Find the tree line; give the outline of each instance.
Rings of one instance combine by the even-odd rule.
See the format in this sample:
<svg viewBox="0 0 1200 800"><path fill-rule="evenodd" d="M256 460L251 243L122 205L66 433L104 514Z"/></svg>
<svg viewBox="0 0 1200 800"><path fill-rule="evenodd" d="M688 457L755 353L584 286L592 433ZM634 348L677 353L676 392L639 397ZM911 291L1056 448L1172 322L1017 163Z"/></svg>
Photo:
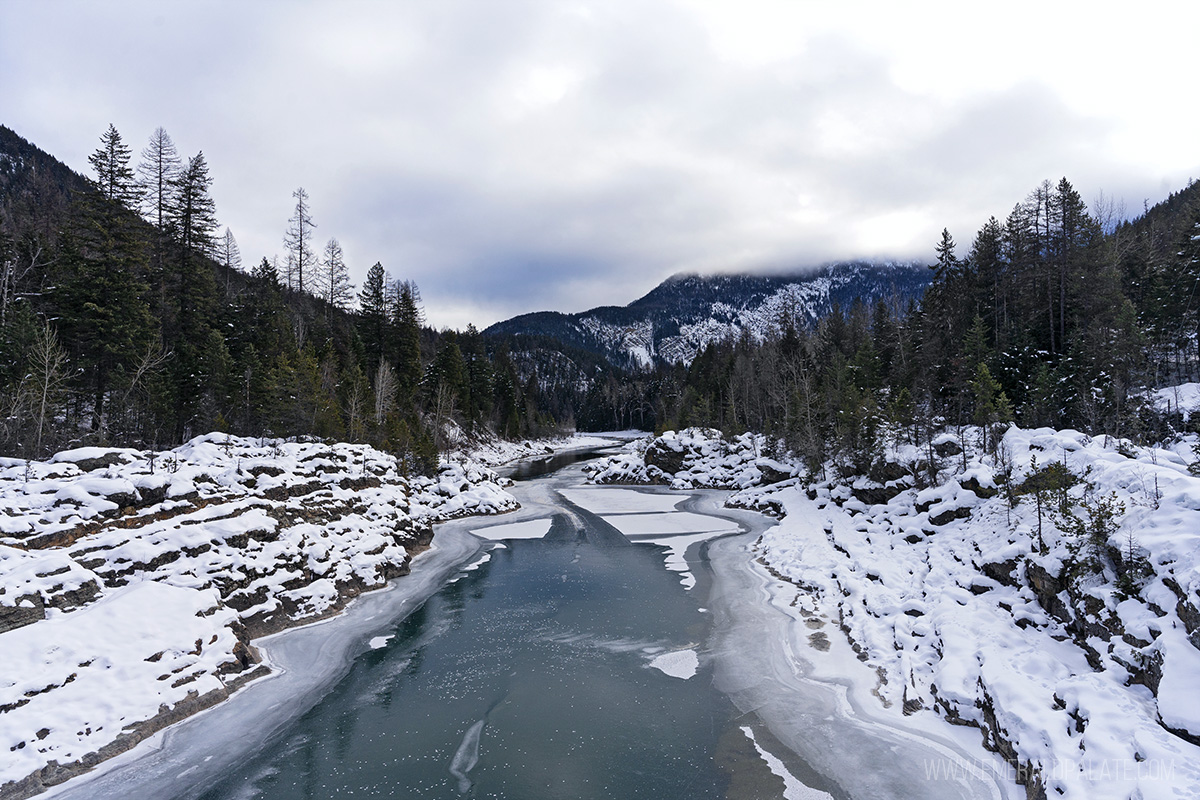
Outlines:
<svg viewBox="0 0 1200 800"><path fill-rule="evenodd" d="M30 458L79 444L167 447L211 429L256 436L317 436L370 442L404 456L413 469L434 470L439 449L454 446L452 431L489 427L516 438L554 430L555 420L543 410L538 381L521 381L507 353L487 345L476 331L438 333L425 327L417 285L392 278L378 261L368 272L362 289L355 293L340 243L331 237L319 259L312 251L313 220L307 191L299 188L283 240L285 259L263 257L250 271L243 271L238 243L228 228L219 233L210 173L203 152L183 160L164 129L154 131L137 165L118 131L110 125L89 161L93 175L83 179L6 128L0 128L0 357L0 454Z"/></svg>
<svg viewBox="0 0 1200 800"><path fill-rule="evenodd" d="M919 303L880 302L837 309L810 328L789 319L779 319L779 334L760 342L743 337L710 345L688 366L667 366L623 380L614 375L592 385L578 415L581 427L612 428L644 420L658 429L703 425L735 433L749 429L771 433L817 469L832 455L846 471L864 473L877 463L887 440L927 444L935 431L981 425L989 448L999 440L988 433L1001 423L1075 428L1125 438L1160 438L1183 421L1159 414L1147 402L1145 388L1200 378L1200 188L1193 184L1136 219L1127 221L1113 202L1100 198L1090 210L1066 178L1039 185L1001 221L993 216L982 225L964 251L947 229L934 247L933 280Z"/></svg>
<svg viewBox="0 0 1200 800"><path fill-rule="evenodd" d="M933 249L932 282L920 301L884 301L838 308L814 325L782 317L764 342L747 337L710 344L689 364L630 369L546 337L489 338L475 330L435 332L424 324L418 287L374 263L358 290L350 284L341 245L331 237L319 259L311 248L315 225L308 193L299 188L283 239L284 259L263 257L247 272L229 228L220 233L204 154L181 160L165 130L154 131L138 165L114 127L106 131L90 160L93 175L86 180L0 126L0 453L29 458L78 444L170 445L211 429L246 435L315 436L365 441L404 455L416 469L434 469L438 452L454 445L455 431L487 430L518 438L577 426L584 430L681 428L690 425L767 432L818 468L832 454L847 469L870 469L889 439L928 444L933 432L971 424L1075 427L1121 437L1161 437L1173 423L1146 405L1145 388L1200 378L1200 187L1191 184L1131 221L1112 200L1098 198L1090 209L1067 179L1039 184L1002 219L988 219L963 248L946 229Z"/></svg>

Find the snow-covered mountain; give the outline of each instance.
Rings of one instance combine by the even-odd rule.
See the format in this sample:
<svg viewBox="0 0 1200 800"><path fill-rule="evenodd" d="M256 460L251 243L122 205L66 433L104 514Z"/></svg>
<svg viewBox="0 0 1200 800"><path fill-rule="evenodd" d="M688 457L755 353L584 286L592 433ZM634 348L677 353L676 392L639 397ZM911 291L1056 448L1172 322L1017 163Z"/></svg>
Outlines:
<svg viewBox="0 0 1200 800"><path fill-rule="evenodd" d="M619 364L648 367L657 362L689 363L707 344L741 336L744 331L757 341L778 333L789 321L798 327L810 326L837 305L847 309L857 298L869 304L881 299L903 302L920 295L929 281L929 270L923 263L859 262L836 263L811 271L772 275L737 274L704 276L689 274L674 275L641 298L624 307L606 306L575 314L552 312L530 313L491 325L484 333L496 336L547 336L568 345L597 353Z"/></svg>

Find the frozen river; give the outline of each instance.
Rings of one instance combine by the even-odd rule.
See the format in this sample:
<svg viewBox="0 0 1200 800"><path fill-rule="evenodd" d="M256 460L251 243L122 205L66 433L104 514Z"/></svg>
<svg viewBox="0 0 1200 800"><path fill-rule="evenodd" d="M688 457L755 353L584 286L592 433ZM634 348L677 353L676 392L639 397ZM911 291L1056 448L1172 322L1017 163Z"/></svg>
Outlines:
<svg viewBox="0 0 1200 800"><path fill-rule="evenodd" d="M864 666L838 648L805 651L811 630L780 601L773 580L754 564L748 547L770 521L756 514L722 509L723 493L585 487L576 465L516 485L521 511L498 518L474 518L439 526L434 545L392 589L363 596L340 618L266 639L263 648L279 674L250 684L230 701L154 738L104 768L53 793L66 798L201 798L207 800L368 797L439 798L669 798L1015 797L1009 786L966 774L933 781L928 764L982 760L983 752L939 723L922 730L871 707Z"/></svg>

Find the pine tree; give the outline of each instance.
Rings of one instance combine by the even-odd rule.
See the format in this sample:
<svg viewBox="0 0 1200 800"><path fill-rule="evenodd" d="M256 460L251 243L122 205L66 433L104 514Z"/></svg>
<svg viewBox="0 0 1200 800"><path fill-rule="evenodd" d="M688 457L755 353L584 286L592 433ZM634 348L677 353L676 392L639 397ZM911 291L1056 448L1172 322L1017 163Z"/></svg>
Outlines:
<svg viewBox="0 0 1200 800"><path fill-rule="evenodd" d="M75 378L91 397L91 429L103 439L106 435L108 398L124 373L151 342L154 322L144 297L148 288L135 277L144 264L144 255L136 241L130 238L127 227L113 212L111 203L96 196L84 204L82 216L75 229L64 240L59 259L64 279L56 286L53 294L61 339L78 371Z"/></svg>
<svg viewBox="0 0 1200 800"><path fill-rule="evenodd" d="M392 316L395 339L396 371L401 405L410 407L415 400L417 388L422 379L421 348L421 332L422 316L419 291L414 283L405 281L394 285L394 296Z"/></svg>
<svg viewBox="0 0 1200 800"><path fill-rule="evenodd" d="M1195 343L1198 359L1200 359L1200 207L1198 207L1183 235L1174 260L1174 273L1178 277L1176 282L1177 290L1172 293L1173 306L1177 309L1176 318L1182 328L1189 329L1188 333Z"/></svg>
<svg viewBox="0 0 1200 800"><path fill-rule="evenodd" d="M273 287L279 287L280 284L278 271L272 263L264 256L252 272L252 276L258 281Z"/></svg>
<svg viewBox="0 0 1200 800"><path fill-rule="evenodd" d="M101 137L101 145L88 159L96 175L92 183L106 200L118 203L129 209L136 209L140 196L140 188L129 165L131 154L129 147L125 145L116 127L110 124L109 128Z"/></svg>
<svg viewBox="0 0 1200 800"><path fill-rule="evenodd" d="M368 271L364 284L358 295L360 311L359 316L359 334L363 342L369 367L373 368L384 355L388 335L389 315L387 293L388 277L380 262L376 262Z"/></svg>
<svg viewBox="0 0 1200 800"><path fill-rule="evenodd" d="M461 337L461 348L467 372L467 396L470 402L464 408L468 420L473 424L482 423L491 416L493 405L493 368L487 356L482 337L474 325L468 325L467 329Z"/></svg>
<svg viewBox="0 0 1200 800"><path fill-rule="evenodd" d="M212 254L215 248L215 231L218 226L215 213L215 204L209 193L212 182L204 156L202 151L188 161L187 165L171 182L172 191L168 213L168 219L179 247L190 255L199 256Z"/></svg>
<svg viewBox="0 0 1200 800"><path fill-rule="evenodd" d="M974 312L983 317L989 325L991 341L1000 342L1000 333L1005 324L1005 316L1007 304L1007 277L1002 246L1003 230L998 220L993 215L979 231L971 247L968 259L977 280Z"/></svg>
<svg viewBox="0 0 1200 800"><path fill-rule="evenodd" d="M315 224L312 220L309 204L309 195L302 186L291 194L297 201L283 241L287 254L286 284L288 289L301 292L312 289L316 259L309 246Z"/></svg>
<svg viewBox="0 0 1200 800"><path fill-rule="evenodd" d="M424 381L430 404L446 409L445 413L439 416L450 416L455 411L466 411L469 407L469 379L466 363L455 331L444 331L441 336L436 354Z"/></svg>
<svg viewBox="0 0 1200 800"><path fill-rule="evenodd" d="M493 386L498 423L498 431L500 435L509 438L516 438L520 433L520 423L521 419L520 396L518 391L519 381L515 368L506 348L496 351L494 367L495 378Z"/></svg>
<svg viewBox="0 0 1200 800"><path fill-rule="evenodd" d="M946 228L944 228L941 235L941 239L934 248L938 258L932 268L935 274L935 280L945 281L952 277L957 270L960 262L955 255L956 244Z"/></svg>
<svg viewBox="0 0 1200 800"><path fill-rule="evenodd" d="M169 220L170 229L175 238L174 259L176 282L176 325L173 331L175 408L175 432L180 439L199 410L206 390L204 378L207 372L203 364L214 360L208 354L214 349L209 334L216 291L213 273L206 256L214 251L216 227L215 205L209 194L211 180L203 153L188 160L187 166L173 181Z"/></svg>

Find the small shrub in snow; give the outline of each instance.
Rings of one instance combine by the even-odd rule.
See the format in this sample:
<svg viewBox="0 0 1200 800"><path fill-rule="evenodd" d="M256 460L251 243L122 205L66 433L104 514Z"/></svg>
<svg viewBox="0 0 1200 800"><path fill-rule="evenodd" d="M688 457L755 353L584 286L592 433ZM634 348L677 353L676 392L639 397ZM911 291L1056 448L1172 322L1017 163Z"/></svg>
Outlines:
<svg viewBox="0 0 1200 800"><path fill-rule="evenodd" d="M1108 557L1109 540L1117 533L1120 526L1120 519L1125 513L1125 506L1114 491L1107 495L1096 499L1086 498L1079 503L1087 519L1078 516L1069 508L1065 513L1061 524L1065 531L1074 538L1069 547L1080 559L1082 564L1094 572L1102 572Z"/></svg>
<svg viewBox="0 0 1200 800"><path fill-rule="evenodd" d="M1052 462L1043 467L1038 468L1036 456L1032 456L1029 473L1018 489L1020 494L1033 495L1036 504L1037 516L1037 531L1039 550L1044 553L1047 549L1044 534L1044 514L1055 504L1060 515L1069 515L1071 504L1068 490L1080 482L1080 477L1071 471L1064 462Z"/></svg>

